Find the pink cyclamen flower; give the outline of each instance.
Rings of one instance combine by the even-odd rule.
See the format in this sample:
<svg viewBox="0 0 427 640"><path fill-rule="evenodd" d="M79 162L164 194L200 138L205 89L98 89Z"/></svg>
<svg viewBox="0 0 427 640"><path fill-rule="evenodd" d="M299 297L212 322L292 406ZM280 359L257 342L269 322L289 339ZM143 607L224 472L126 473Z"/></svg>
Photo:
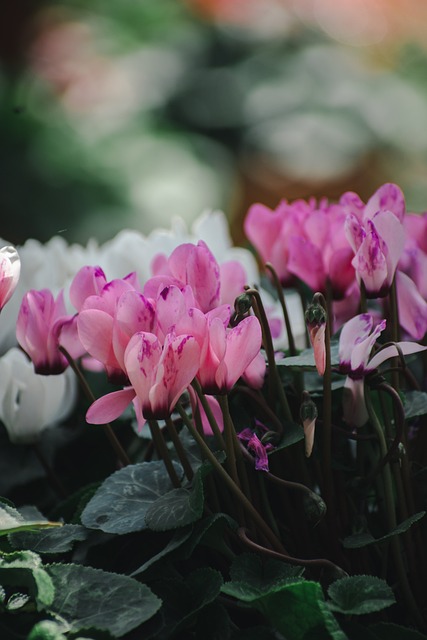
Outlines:
<svg viewBox="0 0 427 640"><path fill-rule="evenodd" d="M33 362L36 373L47 375L61 373L67 368L68 362L64 356L59 350L60 345L66 348L72 357L78 357L82 352L81 345L76 341L67 339L67 330L74 321L73 316L66 313L62 290L55 300L50 290L45 289L40 291L32 290L27 292L23 298L17 320L16 333L18 342Z"/></svg>
<svg viewBox="0 0 427 640"><path fill-rule="evenodd" d="M372 349L376 341L386 326L386 320L382 320L374 329L374 317L369 314L360 314L349 321L343 326L339 341L339 366L341 373L348 374L344 387L344 420L355 427L361 427L368 419L368 415L364 398L364 378L388 359L397 356L401 353L406 355L422 351L427 348L416 343L410 342L399 342L379 350L371 359L370 357Z"/></svg>
<svg viewBox="0 0 427 640"><path fill-rule="evenodd" d="M191 287L197 307L204 313L220 305L220 268L212 253L203 241L199 241L197 245L186 243L178 246L167 259L164 255L157 256L153 262L153 277L147 281L144 287L144 293L147 297L156 298L159 291L169 284L182 288L187 285Z"/></svg>
<svg viewBox="0 0 427 640"><path fill-rule="evenodd" d="M206 344L202 354L200 366L197 376L205 393L215 395L228 393L237 381L257 357L260 351L262 336L261 328L258 319L254 316L249 316L241 321L235 328L226 328L223 320L219 317L213 317L208 319L206 339Z"/></svg>
<svg viewBox="0 0 427 640"><path fill-rule="evenodd" d="M335 300L345 296L354 279L354 269L351 263L353 255L345 236L344 227L346 213L340 205L329 204L325 198L318 202L313 198L308 202L298 200L291 203L283 200L273 212L262 204L255 204L249 209L244 225L246 235L259 253L263 261L272 263L280 279L285 286L291 285L296 276L304 282L313 290L325 293L329 282Z"/></svg>
<svg viewBox="0 0 427 640"><path fill-rule="evenodd" d="M193 336L168 334L163 347L155 335L148 332L139 332L132 336L126 349L124 359L126 372L132 386L104 396L93 403L87 412L86 421L92 424L102 424L115 419L121 415L131 401L134 401L139 426L141 427L147 419L163 419L169 416L179 398L192 381L199 367L200 349Z"/></svg>
<svg viewBox="0 0 427 640"><path fill-rule="evenodd" d="M151 303L135 289L135 274L131 273L123 279L116 279L105 284L98 295L91 295L85 299L81 306L77 319L78 336L87 353L104 365L110 379L116 381L124 383L127 379L124 369L123 354L130 338L135 332L143 330L152 331L154 323L154 309Z"/></svg>
<svg viewBox="0 0 427 640"><path fill-rule="evenodd" d="M10 299L15 290L19 279L21 263L19 255L16 249L11 246L6 246L0 249L0 311Z"/></svg>
<svg viewBox="0 0 427 640"><path fill-rule="evenodd" d="M365 207L356 194L346 193L341 199L340 204L348 210L345 228L346 237L355 255L352 261L358 281L363 281L368 297L383 297L388 293L394 277L398 263L402 254L405 242L405 229L403 223L403 218L405 211L405 205L403 195L400 189L394 184L385 184L377 190Z"/></svg>

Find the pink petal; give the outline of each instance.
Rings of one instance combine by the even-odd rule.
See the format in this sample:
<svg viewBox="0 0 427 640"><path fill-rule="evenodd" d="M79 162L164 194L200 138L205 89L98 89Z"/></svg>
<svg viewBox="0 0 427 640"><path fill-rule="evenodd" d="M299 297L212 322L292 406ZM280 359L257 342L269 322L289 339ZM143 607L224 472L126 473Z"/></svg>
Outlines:
<svg viewBox="0 0 427 640"><path fill-rule="evenodd" d="M261 389L264 383L266 372L266 363L263 355L260 351L258 354L246 368L243 372L242 376L246 383L251 387L255 389Z"/></svg>
<svg viewBox="0 0 427 640"><path fill-rule="evenodd" d="M325 272L322 252L312 243L302 237L295 236L290 239L288 263L288 270L298 277L310 287L314 291L323 291L325 287Z"/></svg>
<svg viewBox="0 0 427 640"><path fill-rule="evenodd" d="M422 340L427 331L427 303L420 295L414 282L405 274L398 270L396 273L396 278L397 294L399 306L399 320L401 325L410 336L417 340Z"/></svg>
<svg viewBox="0 0 427 640"><path fill-rule="evenodd" d="M115 320L107 313L98 309L88 309L79 313L77 321L78 333L80 341L83 346L90 355L104 364L109 366L118 367L118 363L113 351L112 344L113 325Z"/></svg>
<svg viewBox="0 0 427 640"><path fill-rule="evenodd" d="M225 357L225 361L227 368L227 373L224 390L229 391L258 354L261 348L262 334L260 325L258 319L252 315L243 320L235 327L227 332L227 344Z"/></svg>
<svg viewBox="0 0 427 640"><path fill-rule="evenodd" d="M373 325L373 317L369 314L359 314L344 324L340 335L339 344L339 354L340 368L345 371L350 370L351 366L351 356L354 346L365 339L371 332Z"/></svg>
<svg viewBox="0 0 427 640"><path fill-rule="evenodd" d="M386 183L379 188L371 197L366 205L364 214L365 218L372 218L379 211L386 210L391 211L402 223L405 216L406 208L403 194L400 188L396 185L392 183Z"/></svg>
<svg viewBox="0 0 427 640"><path fill-rule="evenodd" d="M133 388L126 388L103 396L95 401L89 408L86 414L86 421L90 424L106 424L118 418L125 410L135 396L135 392Z"/></svg>
<svg viewBox="0 0 427 640"><path fill-rule="evenodd" d="M368 367L369 370L373 370L388 359L399 356L399 350L403 355L407 355L420 352L426 350L427 347L414 342L397 342L399 349L394 345L390 345L382 349L377 353L373 357L369 362Z"/></svg>
<svg viewBox="0 0 427 640"><path fill-rule="evenodd" d="M106 282L106 278L104 272L100 267L84 266L77 273L74 277L70 287L69 293L70 301L77 310L80 310L87 297L94 295L99 295Z"/></svg>

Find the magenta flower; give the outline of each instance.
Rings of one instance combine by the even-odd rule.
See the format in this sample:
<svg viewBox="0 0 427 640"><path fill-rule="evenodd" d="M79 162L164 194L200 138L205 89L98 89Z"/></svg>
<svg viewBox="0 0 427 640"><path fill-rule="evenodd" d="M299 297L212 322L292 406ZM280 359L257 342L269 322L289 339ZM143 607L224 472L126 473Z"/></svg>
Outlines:
<svg viewBox="0 0 427 640"><path fill-rule="evenodd" d="M119 417L133 399L140 427L147 419L163 419L169 416L179 398L192 381L199 367L200 350L194 336L167 334L163 347L155 335L147 332L139 332L132 336L126 349L124 358L126 373L132 386L104 396L91 405L86 416L87 422L94 424L106 423Z"/></svg>
<svg viewBox="0 0 427 640"><path fill-rule="evenodd" d="M15 289L19 279L21 262L18 253L14 247L10 246L6 246L0 249L0 311L10 299Z"/></svg>
<svg viewBox="0 0 427 640"><path fill-rule="evenodd" d="M392 283L399 260L402 254L405 241L405 230L403 224L405 209L403 194L397 186L392 184L385 184L375 193L364 207L355 194L344 194L340 202L349 211L345 225L345 232L349 243L355 255L352 261L358 281L363 281L368 297L381 297L387 294Z"/></svg>
<svg viewBox="0 0 427 640"><path fill-rule="evenodd" d="M62 290L55 301L51 292L46 289L41 291L32 290L26 293L22 301L17 321L16 334L18 342L33 362L36 373L47 375L61 373L68 367L68 362L58 349L60 345L64 346L73 357L78 357L82 352L81 346L78 341L72 339L67 340L66 336L67 330L74 321L72 314L67 316Z"/></svg>
<svg viewBox="0 0 427 640"><path fill-rule="evenodd" d="M268 457L267 452L274 448L270 442L264 445L256 434L252 432L250 428L245 428L237 434L239 439L245 442L247 449L253 453L255 457L255 469L258 470L268 472L269 468Z"/></svg>
<svg viewBox="0 0 427 640"><path fill-rule="evenodd" d="M317 203L314 198L307 202L298 200L290 204L283 200L274 212L257 203L250 208L245 221L245 233L259 253L263 261L272 263L279 277L284 285L292 284L295 276L299 278L313 290L325 293L327 282L331 284L334 299L343 298L354 280L354 269L351 263L353 255L345 236L344 227L346 212L339 205L330 205L325 199Z"/></svg>
<svg viewBox="0 0 427 640"><path fill-rule="evenodd" d="M405 355L419 352L427 348L412 342L399 342L379 350L371 359L370 355L374 344L386 326L386 320L382 320L374 329L374 318L369 314L360 314L345 324L342 329L339 342L339 350L340 372L348 375L344 387L344 419L353 426L360 427L367 421L368 415L364 399L364 377L372 372L381 364L390 358L398 356L399 352Z"/></svg>
<svg viewBox="0 0 427 640"><path fill-rule="evenodd" d="M194 295L196 306L205 313L220 304L220 267L204 241L199 241L197 245L188 243L178 246L167 259L165 256L157 256L153 263L153 277L148 280L144 287L144 295L155 299L160 291L167 285L174 285L182 289L186 285L190 286Z"/></svg>

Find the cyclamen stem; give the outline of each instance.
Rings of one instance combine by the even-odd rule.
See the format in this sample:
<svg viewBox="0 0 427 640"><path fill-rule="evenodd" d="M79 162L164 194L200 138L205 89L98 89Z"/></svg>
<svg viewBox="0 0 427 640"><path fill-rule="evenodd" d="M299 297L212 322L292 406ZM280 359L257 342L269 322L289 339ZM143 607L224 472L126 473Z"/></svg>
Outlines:
<svg viewBox="0 0 427 640"><path fill-rule="evenodd" d="M93 403L96 399L85 378L74 360L70 355L66 349L59 345L59 350L65 357L78 379L83 391L90 402ZM111 444L118 458L124 467L132 463L115 435L110 423L107 423L102 425L105 433Z"/></svg>
<svg viewBox="0 0 427 640"><path fill-rule="evenodd" d="M202 451L220 477L224 482L240 503L243 508L252 519L260 531L270 543L273 549L281 553L284 551L283 545L268 526L249 500L229 475L219 462L200 435L187 414L178 402L176 407L180 414L183 421Z"/></svg>
<svg viewBox="0 0 427 640"><path fill-rule="evenodd" d="M270 391L274 388L283 411L284 417L287 421L292 422L292 416L286 396L277 371L273 344L267 318L259 292L256 289L248 288L245 289L247 293L253 296L254 300L253 308L260 322L262 329L264 346L266 351L269 369Z"/></svg>
<svg viewBox="0 0 427 640"><path fill-rule="evenodd" d="M268 549L250 540L245 529L241 527L237 532L240 539L248 546L254 550L270 557L279 559L293 565L307 567L329 568L338 573L338 577L344 577L348 575L342 568L327 559L306 559L296 558L286 554Z"/></svg>
<svg viewBox="0 0 427 640"><path fill-rule="evenodd" d="M155 447L160 458L162 459L167 471L172 484L175 488L179 488L181 484L170 457L169 452L158 424L156 420L149 420L148 423Z"/></svg>
<svg viewBox="0 0 427 640"><path fill-rule="evenodd" d="M166 419L166 425L177 454L182 465L187 479L191 481L194 475L191 465L187 457L185 450L177 432L175 425L170 417Z"/></svg>
<svg viewBox="0 0 427 640"><path fill-rule="evenodd" d="M234 433L234 428L229 411L227 396L218 396L217 398L222 410L224 423L224 429L226 449L225 449L227 458L226 463L231 477L238 487L240 487L240 480L237 471L236 450L234 440L235 433Z"/></svg>
<svg viewBox="0 0 427 640"><path fill-rule="evenodd" d="M410 587L403 562L399 538L393 535L390 542L397 573L401 589L407 605L414 619L421 629L425 629L425 623L422 616L419 611L414 597ZM396 519L392 477L389 463L387 462L383 468L384 495L387 523L390 531L396 528L397 524ZM378 439L381 455L383 459L387 457L388 452L383 430L377 415L374 409L369 388L365 384L365 401L370 420Z"/></svg>
<svg viewBox="0 0 427 640"><path fill-rule="evenodd" d="M191 384L197 394L199 398L213 433L217 440L220 447L225 451L226 447L224 439L213 414L200 385L199 381L195 378Z"/></svg>
<svg viewBox="0 0 427 640"><path fill-rule="evenodd" d="M282 309L287 333L288 339L289 348L289 352L291 356L295 356L297 353L291 325L282 286L279 279L277 274L273 266L269 261L265 265L266 269L271 273L279 299Z"/></svg>
<svg viewBox="0 0 427 640"><path fill-rule="evenodd" d="M328 509L328 516L332 519L334 515L333 502L333 491L332 470L331 453L332 411L331 380L331 358L330 335L330 317L327 313L326 320L327 324L325 334L325 371L323 377L323 411L322 434L322 453L325 499ZM315 293L313 300L320 304L327 312L327 305L324 296L320 293Z"/></svg>

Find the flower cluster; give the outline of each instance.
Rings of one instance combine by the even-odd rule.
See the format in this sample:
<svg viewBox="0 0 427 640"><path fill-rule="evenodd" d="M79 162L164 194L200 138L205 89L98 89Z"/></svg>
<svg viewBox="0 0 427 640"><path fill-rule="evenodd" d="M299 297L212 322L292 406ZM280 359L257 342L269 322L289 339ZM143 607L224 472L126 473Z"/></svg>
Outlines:
<svg viewBox="0 0 427 640"><path fill-rule="evenodd" d="M413 338L422 340L427 330L427 293L424 274L427 263L426 229L427 217L407 213L403 194L395 184L385 184L379 188L365 204L356 193L344 193L337 204L329 204L325 199L317 203L313 198L307 202L300 200L291 203L283 200L273 212L261 203L252 205L245 221L246 234L263 259L273 264L284 286L292 285L299 278L312 289L332 296L335 316L335 329L357 312L361 283L367 298L382 298L388 294L395 277L400 309L400 325Z"/></svg>
<svg viewBox="0 0 427 640"><path fill-rule="evenodd" d="M55 301L49 290L31 291L24 296L17 322L17 337L21 346L32 360L38 373L53 374L63 372L69 363L63 353L64 348L72 357L86 354L104 367L111 381L122 383L125 388L102 397L91 406L86 417L89 423L106 423L118 417L133 400L140 427L148 419L164 419L170 415L178 399L196 376L204 392L210 395L226 394L243 374L253 385L262 385L265 366L263 358L259 358L261 343L261 330L258 319L253 316L244 317L236 326L229 327L234 298L244 290L245 275L239 263L226 263L220 266L204 242L200 240L196 246L190 243L179 245L168 258L159 255L154 264L154 275L141 287L134 271L126 277L108 281L101 267L83 267L75 276L70 287L70 299L78 313L66 315L61 292ZM227 281L221 276L225 271L228 275Z"/></svg>

